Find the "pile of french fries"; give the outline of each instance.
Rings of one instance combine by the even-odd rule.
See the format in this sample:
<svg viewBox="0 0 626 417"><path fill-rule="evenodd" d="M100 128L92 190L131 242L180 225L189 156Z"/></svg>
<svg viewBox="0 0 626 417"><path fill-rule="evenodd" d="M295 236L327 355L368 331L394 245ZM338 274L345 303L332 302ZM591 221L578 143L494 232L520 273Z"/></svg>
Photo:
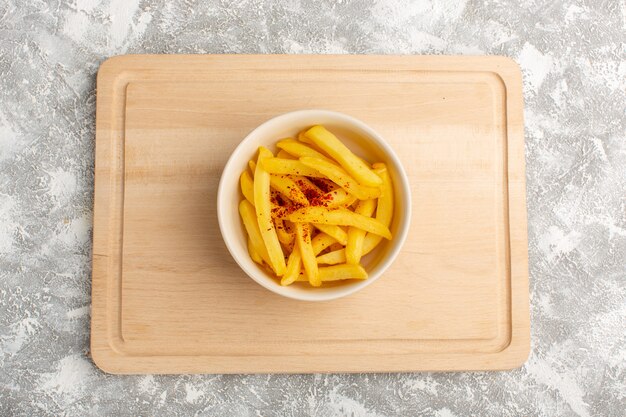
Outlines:
<svg viewBox="0 0 626 417"><path fill-rule="evenodd" d="M300 133L297 140L292 138L280 140L277 144L279 151L276 156L267 148L260 146L257 161L251 160L239 179L244 198L238 208L248 236L248 252L255 262L268 268L286 286L298 281L305 281L318 288L323 282L356 279L367 279L368 274L360 264L361 258L372 251L382 240L393 238L389 229L392 218L394 201L392 184L386 166L381 162L370 165L354 154L332 133L322 126L318 125Z"/></svg>

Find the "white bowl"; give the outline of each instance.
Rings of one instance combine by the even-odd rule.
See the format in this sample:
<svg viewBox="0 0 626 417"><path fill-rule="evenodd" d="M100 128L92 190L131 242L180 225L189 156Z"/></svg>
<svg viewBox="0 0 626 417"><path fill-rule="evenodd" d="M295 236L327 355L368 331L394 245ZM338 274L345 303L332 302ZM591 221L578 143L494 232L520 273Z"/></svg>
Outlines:
<svg viewBox="0 0 626 417"><path fill-rule="evenodd" d="M411 199L408 178L396 154L380 135L364 123L350 116L338 112L322 110L301 110L280 115L265 122L246 136L233 152L225 166L220 179L217 198L217 211L220 230L228 250L244 272L259 284L277 294L297 300L314 301L332 300L349 295L371 284L378 279L396 258L406 238L410 226ZM387 165L394 187L394 215L390 229L393 235L393 240L383 240L376 249L362 259L362 264L369 274L368 279L326 284L318 288L311 287L304 283L295 283L289 286L281 286L279 282L250 258L247 248L247 236L238 212L238 205L242 198L239 182L240 175L248 166L248 161L256 157L259 146L264 146L275 152L277 140L287 137L295 137L299 131L316 124L321 124L337 135L352 151L369 162L383 162Z"/></svg>

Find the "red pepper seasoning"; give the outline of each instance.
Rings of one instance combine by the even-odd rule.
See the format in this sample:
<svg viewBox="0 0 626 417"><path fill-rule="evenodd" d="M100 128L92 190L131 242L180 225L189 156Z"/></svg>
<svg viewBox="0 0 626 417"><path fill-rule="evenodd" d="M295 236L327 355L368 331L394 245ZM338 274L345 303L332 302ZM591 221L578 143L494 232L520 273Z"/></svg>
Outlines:
<svg viewBox="0 0 626 417"><path fill-rule="evenodd" d="M311 205L314 206L320 206L329 207L329 203L333 200L333 195L329 193L324 194L320 195L319 196L311 201Z"/></svg>
<svg viewBox="0 0 626 417"><path fill-rule="evenodd" d="M313 201L316 198L320 196L320 193L318 189L312 187L306 182L300 179L299 178L296 182L296 183L304 194L309 202Z"/></svg>
<svg viewBox="0 0 626 417"><path fill-rule="evenodd" d="M319 188L322 192L327 193L332 190L332 184L329 180L322 178L307 177L311 182Z"/></svg>

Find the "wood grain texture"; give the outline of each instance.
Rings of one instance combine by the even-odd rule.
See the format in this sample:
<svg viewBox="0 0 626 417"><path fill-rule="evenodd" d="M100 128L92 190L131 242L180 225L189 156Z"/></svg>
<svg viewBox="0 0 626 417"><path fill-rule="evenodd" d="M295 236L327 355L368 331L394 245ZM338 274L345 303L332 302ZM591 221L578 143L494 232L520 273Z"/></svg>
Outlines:
<svg viewBox="0 0 626 417"><path fill-rule="evenodd" d="M98 74L92 323L92 356L99 367L110 373L381 372L509 369L522 365L529 352L529 320L523 124L520 70L514 62L502 57L347 56L134 56L114 57L103 64ZM386 138L402 160L410 179L414 201L410 234L399 258L380 280L351 297L323 303L309 303L281 298L254 283L234 264L221 239L216 219L215 196L221 171L234 147L257 125L278 114L304 108L321 108L345 112L366 122Z"/></svg>

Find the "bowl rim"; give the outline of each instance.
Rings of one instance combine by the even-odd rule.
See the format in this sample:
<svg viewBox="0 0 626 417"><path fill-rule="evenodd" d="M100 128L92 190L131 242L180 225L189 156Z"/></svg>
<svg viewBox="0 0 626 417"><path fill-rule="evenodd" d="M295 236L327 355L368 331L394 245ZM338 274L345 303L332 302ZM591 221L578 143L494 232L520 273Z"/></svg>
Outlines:
<svg viewBox="0 0 626 417"><path fill-rule="evenodd" d="M397 257L403 246L408 235L411 222L411 191L407 174L398 156L384 138L367 124L352 116L340 112L320 109L301 109L277 115L263 122L245 136L232 152L222 171L218 187L216 200L218 223L222 239L231 256L247 276L263 287L274 293L291 299L303 301L330 301L353 294L378 280L391 265ZM348 125L348 129L352 126L364 131L384 152L388 163L392 163L399 174L398 185L402 192L403 218L397 229L393 245L389 252L377 265L378 270L376 275L353 285L342 287L337 287L337 291L320 292L316 293L314 291L298 292L291 291L289 286L274 285L265 273L259 278L259 271L251 268L239 259L225 230L226 216L227 207L222 207L224 202L228 197L229 190L226 189L226 174L232 170L238 155L246 150L248 142L261 131L284 120L301 116L315 117L321 118L333 118ZM400 198L395 197L396 204Z"/></svg>

